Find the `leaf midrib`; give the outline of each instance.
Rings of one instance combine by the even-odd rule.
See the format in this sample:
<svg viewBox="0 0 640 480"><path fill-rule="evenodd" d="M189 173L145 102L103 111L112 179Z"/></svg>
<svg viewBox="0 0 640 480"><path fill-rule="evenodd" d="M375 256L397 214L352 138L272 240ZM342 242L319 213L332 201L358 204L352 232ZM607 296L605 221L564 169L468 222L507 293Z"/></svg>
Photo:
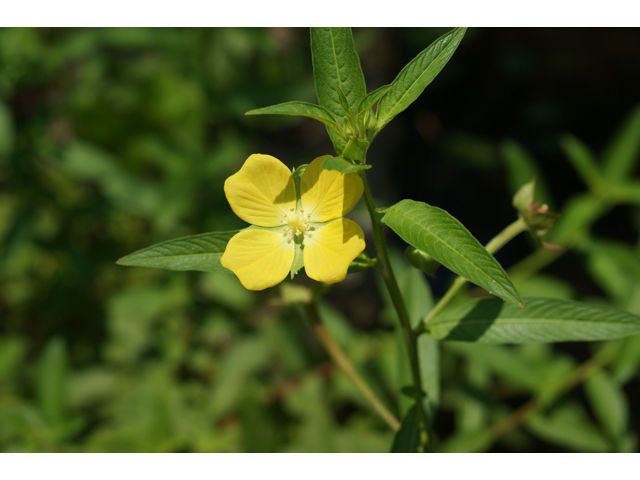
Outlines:
<svg viewBox="0 0 640 480"><path fill-rule="evenodd" d="M485 277L498 283L498 281L486 273L481 269L471 260L462 254L457 250L451 246L446 242L432 232L429 228L422 225L418 223L410 218L405 216L398 212L390 210L393 213L402 218L427 231L429 235L430 235L444 245L449 249L464 259L479 272ZM493 258L488 252L486 253ZM484 248L481 244L480 248Z"/></svg>
<svg viewBox="0 0 640 480"><path fill-rule="evenodd" d="M501 319L480 319L460 321L454 321L435 324L435 321L429 325L429 331L432 331L453 326L459 326L476 325L489 323L496 324L519 324L536 325L541 323L554 325L557 324L571 324L609 326L637 326L640 331L640 325L629 322L609 321L598 322L591 320L582 320L553 318L533 319L523 318L505 318Z"/></svg>

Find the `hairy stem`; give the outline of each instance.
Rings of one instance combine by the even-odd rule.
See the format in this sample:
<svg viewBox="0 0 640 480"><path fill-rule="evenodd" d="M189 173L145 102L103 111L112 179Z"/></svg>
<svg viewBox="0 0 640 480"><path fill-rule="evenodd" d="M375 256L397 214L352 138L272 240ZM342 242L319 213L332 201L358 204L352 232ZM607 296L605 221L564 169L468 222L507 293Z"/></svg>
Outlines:
<svg viewBox="0 0 640 480"><path fill-rule="evenodd" d="M407 309L390 263L383 227L376 219L376 207L371 195L364 171L360 171L364 186L364 198L371 220L378 261L378 266L391 299L398 316L407 348L410 362L415 402L418 413L418 420L420 432L420 442L426 452L428 440L426 417L422 404L423 392L417 346L417 335L413 332Z"/></svg>
<svg viewBox="0 0 640 480"><path fill-rule="evenodd" d="M369 402L374 409L394 431L398 431L400 427L400 423L392 413L382 403L357 372L342 350L333 339L328 331L322 323L318 311L316 302L313 300L305 305L305 309L306 313L313 325L315 331L320 340L332 359L342 370L349 378L360 392Z"/></svg>
<svg viewBox="0 0 640 480"><path fill-rule="evenodd" d="M494 254L507 243L519 234L526 230L526 223L520 218L507 227L490 241L487 244L485 248L490 254ZM423 327L443 309L451 301L466 282L466 278L459 276L456 279L448 290L429 313L422 324L418 327L417 332L421 332Z"/></svg>

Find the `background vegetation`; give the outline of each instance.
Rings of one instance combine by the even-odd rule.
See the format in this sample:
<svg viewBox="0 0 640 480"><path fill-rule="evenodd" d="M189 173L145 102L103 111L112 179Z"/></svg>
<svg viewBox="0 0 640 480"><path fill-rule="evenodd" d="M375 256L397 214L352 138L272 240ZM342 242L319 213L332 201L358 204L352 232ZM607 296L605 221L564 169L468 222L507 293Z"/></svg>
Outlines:
<svg viewBox="0 0 640 480"><path fill-rule="evenodd" d="M301 312L282 301L292 294L287 284L256 294L243 290L233 275L117 267L115 260L140 248L177 236L243 227L227 205L221 185L253 153L269 153L292 167L333 151L324 128L316 122L286 117L243 117L247 110L293 99L315 101L307 29L20 29L0 28L0 451L387 451L394 434L371 410L348 380L329 361ZM640 314L640 187L636 180L639 143L640 30L471 29L451 61L421 98L379 135L369 158L372 190L387 206L405 197L444 207L484 243L517 217L510 200L516 188L538 173L541 196L564 215L548 239L571 247L565 254L541 253L518 265L534 248L523 235L496 255L511 272L522 295L543 295L606 304ZM438 359L442 372L436 429L439 450L520 451L636 451L639 419L632 407L639 399L640 337L615 342L494 347L445 343ZM322 311L324 321L377 392L400 417L408 405L395 394L406 384L407 368L393 313L379 293L375 271L353 274L332 289ZM355 29L355 42L371 89L391 81L402 66L447 29ZM404 288L421 292L413 312L426 312L452 279L442 270L434 281L404 267L401 241L396 239L396 259ZM370 234L363 205L351 215Z"/></svg>

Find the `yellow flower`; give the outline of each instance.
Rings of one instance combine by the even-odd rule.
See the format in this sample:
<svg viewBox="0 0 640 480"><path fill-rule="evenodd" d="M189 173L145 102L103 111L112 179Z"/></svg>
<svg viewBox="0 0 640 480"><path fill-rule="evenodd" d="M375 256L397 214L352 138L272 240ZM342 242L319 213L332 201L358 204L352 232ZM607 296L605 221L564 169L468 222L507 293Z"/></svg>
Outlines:
<svg viewBox="0 0 640 480"><path fill-rule="evenodd" d="M321 166L326 156L317 158L308 165L297 183L291 172L280 160L268 155L254 154L247 159L240 171L227 179L224 186L226 196L232 209L236 215L253 226L241 231L230 240L221 259L222 266L234 272L246 288L252 290L262 290L280 283L289 272L293 273L304 265L307 275L314 280L327 283L339 282L345 278L349 264L365 247L363 231L355 222L341 217L350 211L359 200L363 192L363 182L355 172L343 175L336 171L323 170Z"/></svg>

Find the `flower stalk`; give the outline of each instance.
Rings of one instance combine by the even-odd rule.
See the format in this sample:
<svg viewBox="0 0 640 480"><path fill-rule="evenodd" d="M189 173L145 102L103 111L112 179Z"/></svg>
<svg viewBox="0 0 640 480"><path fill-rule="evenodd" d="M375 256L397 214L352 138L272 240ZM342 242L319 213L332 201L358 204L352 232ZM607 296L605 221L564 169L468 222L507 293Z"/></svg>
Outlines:
<svg viewBox="0 0 640 480"><path fill-rule="evenodd" d="M385 406L357 372L345 354L331 336L327 329L322 323L317 307L316 299L315 298L305 304L305 311L312 324L317 336L334 362L348 377L359 391L369 402L374 409L387 424L395 431L400 430L400 422Z"/></svg>

